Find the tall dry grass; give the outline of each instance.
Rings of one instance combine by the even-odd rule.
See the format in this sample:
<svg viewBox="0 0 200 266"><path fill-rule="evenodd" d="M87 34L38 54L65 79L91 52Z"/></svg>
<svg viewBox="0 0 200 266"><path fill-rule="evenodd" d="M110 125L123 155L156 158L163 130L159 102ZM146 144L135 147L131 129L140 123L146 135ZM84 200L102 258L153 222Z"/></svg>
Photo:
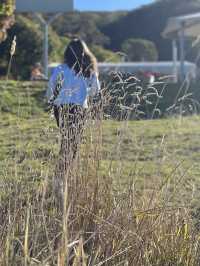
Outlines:
<svg viewBox="0 0 200 266"><path fill-rule="evenodd" d="M108 104L110 95L104 95L103 104L97 105L95 109L99 117L94 116L92 111L88 113L83 139L79 145L78 153L75 160L68 150L61 150L60 155L56 160L49 158L54 166L55 171L46 174L39 184L33 182L32 185L18 176L13 180L5 179L1 185L0 212L0 265L6 266L17 265L56 265L60 266L69 265L97 265L136 265L140 266L149 265L199 265L199 236L194 226L190 211L184 204L174 204L172 199L174 191L170 190L170 183L173 178L173 173L148 187L138 188L137 181L140 176L140 172L132 171L125 177L123 173L123 165L120 161L122 144L129 126L127 121L121 122L121 126L118 130L118 134L114 149L119 159L117 164L113 164L112 155L106 171L102 171L102 152L103 114L104 104ZM67 163L67 167L63 166Z"/></svg>

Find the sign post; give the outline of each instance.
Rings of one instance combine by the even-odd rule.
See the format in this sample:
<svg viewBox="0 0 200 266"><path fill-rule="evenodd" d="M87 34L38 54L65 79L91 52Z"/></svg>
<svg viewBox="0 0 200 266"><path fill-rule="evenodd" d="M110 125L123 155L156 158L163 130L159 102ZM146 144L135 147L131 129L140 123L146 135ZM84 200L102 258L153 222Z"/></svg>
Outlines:
<svg viewBox="0 0 200 266"><path fill-rule="evenodd" d="M43 45L43 61L44 73L47 78L48 78L48 60L49 40L48 36L49 30L49 25L59 16L64 12L68 12L73 11L73 0L20 0L16 0L16 12L21 13L27 12L32 13L35 15L35 16L39 21L43 29L44 38ZM46 20L40 15L37 13L48 14L54 14L47 20Z"/></svg>

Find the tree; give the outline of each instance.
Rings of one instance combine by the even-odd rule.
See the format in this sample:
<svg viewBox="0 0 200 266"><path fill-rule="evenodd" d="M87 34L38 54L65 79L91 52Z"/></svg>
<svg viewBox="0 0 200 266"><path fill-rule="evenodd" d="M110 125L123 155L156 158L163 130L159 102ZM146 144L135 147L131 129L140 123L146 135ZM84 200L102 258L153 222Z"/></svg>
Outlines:
<svg viewBox="0 0 200 266"><path fill-rule="evenodd" d="M104 34L110 37L110 44L107 48L114 50L119 50L121 46L124 41L130 38L135 38L146 39L154 42L159 52L159 60L163 61L172 59L172 53L171 40L163 38L161 33L163 32L166 26L168 18L187 14L192 13L200 12L200 0L161 0L159 1L152 1L151 4L142 6L141 8L135 9L127 13L127 15L121 17L113 22L106 25L101 29Z"/></svg>
<svg viewBox="0 0 200 266"><path fill-rule="evenodd" d="M1 0L0 7L0 43L6 39L7 35L7 30L12 26L14 22L14 18L13 14L14 10L14 0Z"/></svg>
<svg viewBox="0 0 200 266"><path fill-rule="evenodd" d="M99 15L95 13L91 13L72 12L74 13L69 13L59 17L52 25L53 29L61 36L65 36L69 37L74 36L78 36L80 37L89 44L100 45L105 46L103 45L109 44L109 38L102 33L97 25L99 20Z"/></svg>
<svg viewBox="0 0 200 266"><path fill-rule="evenodd" d="M0 55L0 75L5 75L6 70L10 55L9 52L13 37L16 35L17 39L16 53L15 54L12 63L11 73L14 78L25 79L29 79L30 75L31 67L36 63L42 61L43 49L43 35L40 25L38 24L29 17L20 15L16 16L16 21L12 28L9 31L9 35L6 41L1 44ZM70 40L65 37L61 37L56 34L50 27L49 34L49 62L62 62L63 58L64 50Z"/></svg>
<svg viewBox="0 0 200 266"><path fill-rule="evenodd" d="M142 39L138 39L130 38L131 39L127 39L122 45L122 51L127 54L127 59L130 61L154 61L158 60L158 53L156 48L153 42L146 40Z"/></svg>
<svg viewBox="0 0 200 266"><path fill-rule="evenodd" d="M96 45L92 45L90 48L91 50L94 54L99 62L119 62L120 60L120 56L117 54L109 50L105 49L100 46Z"/></svg>
<svg viewBox="0 0 200 266"><path fill-rule="evenodd" d="M17 47L15 55L13 60L12 67L12 73L14 77L23 78L28 78L30 74L30 67L34 65L36 62L41 60L42 54L42 34L38 29L37 25L30 20L22 16L17 16L15 25L9 30L9 35L6 41L2 43L0 53L0 57L3 58L5 62L8 62L10 55L9 56L10 46L13 38L16 34L17 40Z"/></svg>

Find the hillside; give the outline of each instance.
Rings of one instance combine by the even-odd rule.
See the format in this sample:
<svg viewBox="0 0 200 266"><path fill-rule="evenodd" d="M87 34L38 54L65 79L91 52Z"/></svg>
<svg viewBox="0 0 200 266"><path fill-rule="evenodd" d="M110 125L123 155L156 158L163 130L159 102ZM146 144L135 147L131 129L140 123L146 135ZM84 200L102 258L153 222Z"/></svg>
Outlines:
<svg viewBox="0 0 200 266"><path fill-rule="evenodd" d="M162 38L161 34L166 26L167 20L169 17L198 12L200 11L200 2L197 0L186 1L188 0L159 0L150 4L129 12L77 12L65 15L58 18L53 25L54 30L61 36L79 35L90 44L92 43L100 45L113 51L120 51L123 43L130 38L140 38L152 41L156 46L158 50L160 60L171 60L171 41ZM193 55L192 50L188 50L187 55L190 61L194 59L196 51Z"/></svg>
<svg viewBox="0 0 200 266"><path fill-rule="evenodd" d="M110 43L109 37L103 34L101 30L103 26L114 22L127 15L127 12L122 11L120 12L81 12L75 11L75 12L62 15L57 18L52 25L53 29L57 32L58 35L63 36L71 36L75 35L79 36L85 40L89 45L95 44L96 45L101 45L105 46L105 45Z"/></svg>
<svg viewBox="0 0 200 266"><path fill-rule="evenodd" d="M119 50L122 44L126 39L131 38L142 38L153 41L156 45L159 52L159 60L167 60L171 59L171 45L170 41L163 39L161 35L166 25L167 20L169 17L198 12L200 11L200 1L194 0L189 1L187 0L159 0L151 4L130 12L127 15L123 16L117 20L106 25L101 29L104 34L109 37L111 41L108 47L113 50Z"/></svg>

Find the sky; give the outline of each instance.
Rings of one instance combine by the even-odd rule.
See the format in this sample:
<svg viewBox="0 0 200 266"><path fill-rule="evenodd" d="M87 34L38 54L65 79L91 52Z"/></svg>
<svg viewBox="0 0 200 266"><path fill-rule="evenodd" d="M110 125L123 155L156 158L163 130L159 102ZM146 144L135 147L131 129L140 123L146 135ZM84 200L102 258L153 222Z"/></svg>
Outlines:
<svg viewBox="0 0 200 266"><path fill-rule="evenodd" d="M137 8L143 5L152 3L155 0L74 0L74 5L76 10L87 11L87 10L96 11L108 11L125 10L129 10Z"/></svg>

